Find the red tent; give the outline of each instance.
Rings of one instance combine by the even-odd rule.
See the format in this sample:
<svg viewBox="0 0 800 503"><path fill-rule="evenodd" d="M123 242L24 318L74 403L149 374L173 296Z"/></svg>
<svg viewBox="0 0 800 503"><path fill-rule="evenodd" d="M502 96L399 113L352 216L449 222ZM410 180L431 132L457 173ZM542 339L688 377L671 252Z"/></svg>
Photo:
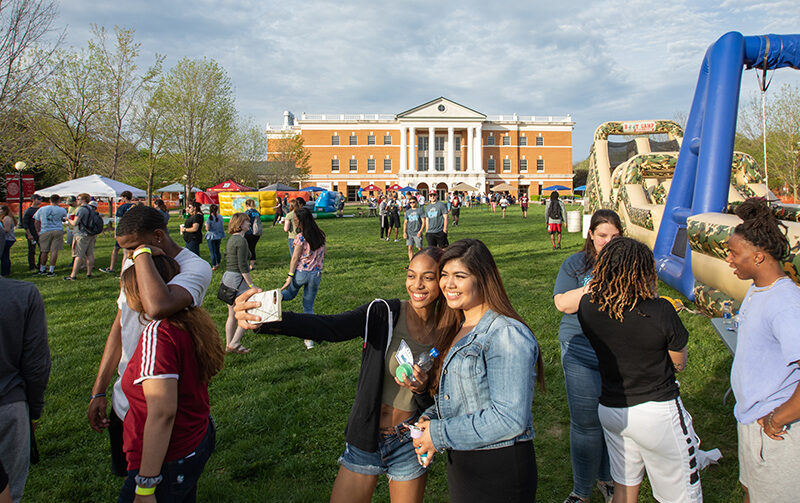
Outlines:
<svg viewBox="0 0 800 503"><path fill-rule="evenodd" d="M206 192L248 192L257 190L250 187L245 186L234 181L229 179L229 180L223 182L210 188L206 189Z"/></svg>
<svg viewBox="0 0 800 503"><path fill-rule="evenodd" d="M387 188L387 190L392 191L398 191L402 189L403 187L396 183Z"/></svg>
<svg viewBox="0 0 800 503"><path fill-rule="evenodd" d="M382 189L378 187L373 184L369 184L368 186L362 188L361 190L364 191L377 191L382 192Z"/></svg>

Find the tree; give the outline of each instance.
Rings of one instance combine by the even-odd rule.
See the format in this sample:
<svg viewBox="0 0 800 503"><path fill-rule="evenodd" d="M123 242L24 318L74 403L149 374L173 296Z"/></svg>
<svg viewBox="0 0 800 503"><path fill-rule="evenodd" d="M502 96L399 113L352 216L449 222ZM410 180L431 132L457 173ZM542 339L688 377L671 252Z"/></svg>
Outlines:
<svg viewBox="0 0 800 503"><path fill-rule="evenodd" d="M137 158L125 172L146 183L147 201L152 202L155 179L167 173L169 169L169 165L163 161L172 145L171 136L167 128L167 121L165 101L162 82L157 85L149 85L144 88L131 125L131 131L140 147Z"/></svg>
<svg viewBox="0 0 800 503"><path fill-rule="evenodd" d="M298 134L287 134L280 137L272 139L266 167L259 177L265 184L278 183L287 183L306 180L310 173L310 165L309 161L311 154L304 146L303 138Z"/></svg>
<svg viewBox="0 0 800 503"><path fill-rule="evenodd" d="M174 153L178 164L185 173L185 197L189 202L190 190L198 176L198 170L210 154L212 141L217 129L228 127L235 119L236 115L230 81L224 69L211 59L192 60L184 58L168 72L164 81L164 102L168 130L175 140Z"/></svg>
<svg viewBox="0 0 800 503"><path fill-rule="evenodd" d="M141 89L159 75L164 57L157 54L155 64L142 75L137 74L137 61L140 51L140 43L134 42L135 29L114 28L113 47L109 47L108 34L104 28L93 24L92 31L95 39L89 41L89 48L95 55L101 75L106 106L103 115L103 135L109 151L110 178L116 178L124 142L128 116L134 108Z"/></svg>
<svg viewBox="0 0 800 503"><path fill-rule="evenodd" d="M573 187L585 185L587 180L589 167L589 157L573 165Z"/></svg>
<svg viewBox="0 0 800 503"><path fill-rule="evenodd" d="M90 52L62 52L57 54L52 77L39 88L38 94L32 102L34 113L31 117L33 121L32 126L51 148L54 166L63 166L68 179L74 179L82 174L84 166L90 159L89 154L94 145L92 143L97 137L97 131L103 106L102 101L103 94L96 59Z"/></svg>

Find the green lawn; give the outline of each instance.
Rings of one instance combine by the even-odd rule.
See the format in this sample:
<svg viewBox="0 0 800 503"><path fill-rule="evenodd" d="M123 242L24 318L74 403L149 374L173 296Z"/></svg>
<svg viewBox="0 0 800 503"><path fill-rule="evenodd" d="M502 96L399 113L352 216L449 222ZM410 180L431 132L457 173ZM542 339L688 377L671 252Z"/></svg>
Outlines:
<svg viewBox="0 0 800 503"><path fill-rule="evenodd" d="M344 429L355 390L361 351L360 340L337 344L323 343L308 352L300 339L247 334L244 343L254 351L246 355L227 355L225 367L210 385L212 412L218 424L218 445L199 484L200 501L326 501L338 468L337 459L344 447ZM37 434L42 461L31 469L25 494L27 502L114 501L123 480L110 475L107 435L94 433L87 424L86 407L107 333L115 314L118 280L97 271L92 279L66 283L60 278L68 273L68 253L61 256L56 278L28 276L25 239L20 232L12 253L12 277L31 280L40 288L46 305L53 364L43 416ZM568 439L569 423L557 337L560 315L550 300L559 263L582 246L580 235L564 233L563 250L553 251L545 232L542 206L533 206L526 221L514 206L505 221L485 208L462 210L461 225L450 230L450 241L468 237L483 239L495 256L511 300L539 339L546 367L547 393L536 393L533 406L539 476L538 501L560 503L572 489ZM705 470L701 476L707 502L741 501L736 458L736 433L731 401L724 407L720 401L727 388L731 357L704 317L684 313L680 316L691 333L688 369L680 375L682 396L706 449L720 448L724 456L720 465ZM376 297L404 297L405 243L378 241L378 218L320 219L329 241L325 270L314 310L319 313L334 313L353 308ZM258 247L259 259L253 277L258 286L275 289L283 283L289 258L286 236L280 228L267 225ZM431 469L425 501L447 501L445 469L440 459ZM222 330L227 310L215 297L222 272L216 272L205 305ZM97 241L98 267L108 265L113 238L105 235ZM380 480L374 501L389 501L386 479ZM285 304L285 309L300 311L300 298ZM662 284L662 294L678 297L676 292ZM173 235L177 235L178 217L172 216ZM641 501L654 501L645 487ZM203 257L208 258L208 249L202 244ZM602 501L597 491L591 501Z"/></svg>

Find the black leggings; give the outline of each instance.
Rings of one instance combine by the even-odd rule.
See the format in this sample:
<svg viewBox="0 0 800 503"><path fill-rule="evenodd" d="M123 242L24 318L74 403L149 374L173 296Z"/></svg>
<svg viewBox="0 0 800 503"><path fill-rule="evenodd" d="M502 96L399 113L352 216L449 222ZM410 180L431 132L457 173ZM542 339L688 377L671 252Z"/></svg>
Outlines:
<svg viewBox="0 0 800 503"><path fill-rule="evenodd" d="M244 237L248 245L250 253L250 260L256 260L256 245L259 240L261 236L252 234L245 234Z"/></svg>
<svg viewBox="0 0 800 503"><path fill-rule="evenodd" d="M470 451L447 451L447 476L450 501L454 503L524 502L526 503L535 501L538 478L535 453L532 441L523 441L504 448Z"/></svg>

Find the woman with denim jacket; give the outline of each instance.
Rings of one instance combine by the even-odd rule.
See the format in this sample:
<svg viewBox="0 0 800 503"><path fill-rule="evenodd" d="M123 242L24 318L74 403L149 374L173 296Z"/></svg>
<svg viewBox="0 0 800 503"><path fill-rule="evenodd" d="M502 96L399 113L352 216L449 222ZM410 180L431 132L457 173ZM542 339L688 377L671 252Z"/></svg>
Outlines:
<svg viewBox="0 0 800 503"><path fill-rule="evenodd" d="M335 481L330 502L368 503L372 497L380 474L386 474L389 479L389 490L392 503L422 503L427 478L426 467L419 464L411 442L408 423L413 422L433 401L427 390L428 374L415 365L413 373L414 381L398 381L396 377L397 361L394 356L402 342L406 341L415 355L430 348L435 340L436 321L443 303L438 284L438 260L442 253L440 248L425 248L415 255L408 265L405 284L409 299L405 301L378 299L341 314L320 315L283 312L281 321L256 325L250 324L256 317L247 313L248 309L258 307L260 303L247 301L258 289L249 290L237 299L235 310L241 328L267 334L281 334L302 338L310 336L319 341L339 342L365 336L357 391L347 424L345 450L339 460L341 466Z"/></svg>
<svg viewBox="0 0 800 503"><path fill-rule="evenodd" d="M446 451L449 494L451 502L535 501L537 470L533 444L532 403L536 380L543 389L543 365L536 338L511 305L491 253L480 240L465 239L449 245L439 262L440 287L447 303L440 323L437 346L442 354L433 368L431 391L436 403L427 409L417 425L423 429L423 436L413 441L421 463L427 467L436 452Z"/></svg>

